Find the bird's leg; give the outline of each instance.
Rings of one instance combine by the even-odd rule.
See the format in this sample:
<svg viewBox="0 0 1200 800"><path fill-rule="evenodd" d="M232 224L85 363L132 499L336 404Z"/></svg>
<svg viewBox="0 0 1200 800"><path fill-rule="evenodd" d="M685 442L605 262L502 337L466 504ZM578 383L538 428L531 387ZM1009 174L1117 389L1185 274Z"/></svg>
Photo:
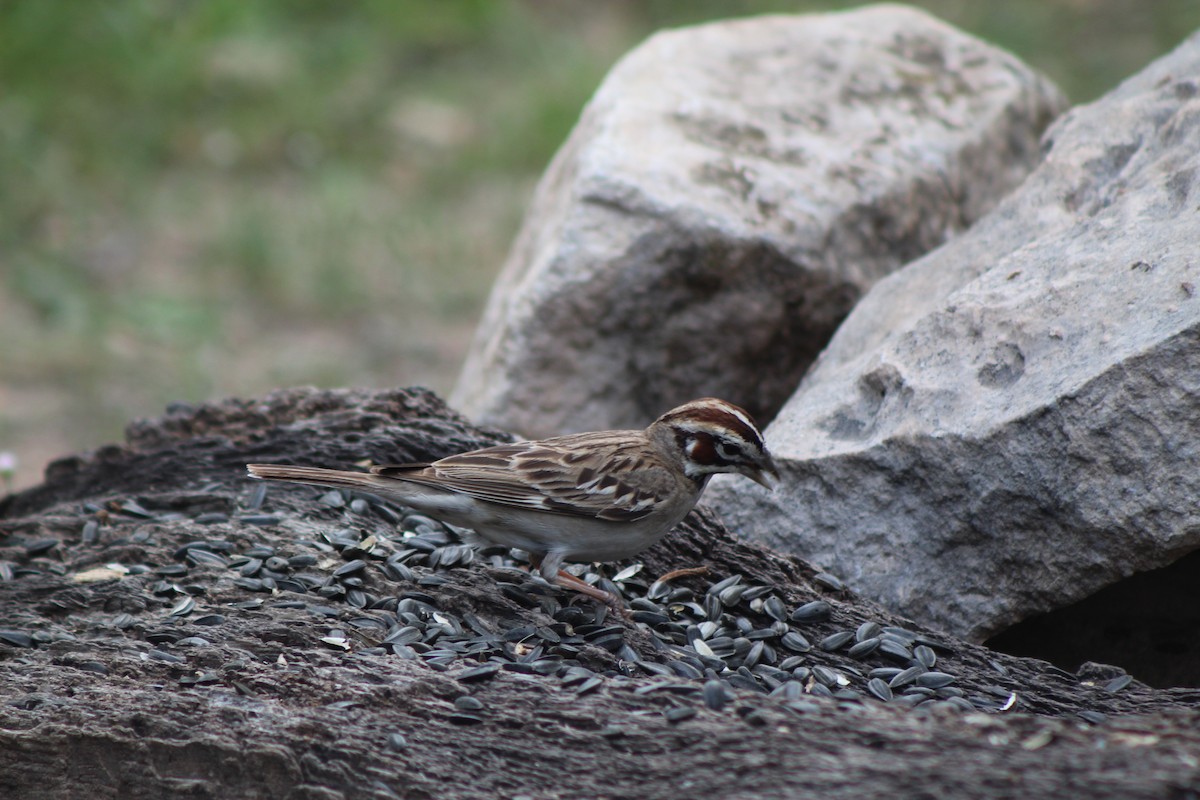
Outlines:
<svg viewBox="0 0 1200 800"><path fill-rule="evenodd" d="M530 554L531 563L548 582L570 589L603 603L610 609L624 618L629 620L629 612L619 598L611 593L591 585L562 569L563 554L551 552L544 555Z"/></svg>

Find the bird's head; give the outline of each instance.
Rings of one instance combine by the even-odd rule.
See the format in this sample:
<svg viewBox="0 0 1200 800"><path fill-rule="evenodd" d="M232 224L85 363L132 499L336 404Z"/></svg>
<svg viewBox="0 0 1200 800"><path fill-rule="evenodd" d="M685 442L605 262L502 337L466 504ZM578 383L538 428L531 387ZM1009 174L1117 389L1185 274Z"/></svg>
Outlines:
<svg viewBox="0 0 1200 800"><path fill-rule="evenodd" d="M780 477L779 472L765 445L762 434L748 412L733 404L716 398L703 398L686 403L667 412L650 425L647 431L651 439L666 447L676 448L682 457L684 473L698 483L703 483L716 473L735 473L743 475L771 490Z"/></svg>

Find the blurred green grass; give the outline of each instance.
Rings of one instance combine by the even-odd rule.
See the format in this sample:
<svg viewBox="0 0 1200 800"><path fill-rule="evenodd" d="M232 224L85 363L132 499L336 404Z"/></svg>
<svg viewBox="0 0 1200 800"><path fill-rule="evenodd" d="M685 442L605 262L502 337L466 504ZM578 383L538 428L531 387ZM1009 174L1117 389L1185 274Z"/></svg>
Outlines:
<svg viewBox="0 0 1200 800"><path fill-rule="evenodd" d="M371 0L350 4L297 0L207 0L80 2L72 0L0 0L0 448L19 455L18 486L36 482L44 459L116 439L131 417L157 413L166 402L258 393L282 384L379 385L422 383L447 391L535 180L613 61L657 28L756 13L840 9L857 3L678 0L575 2L564 0ZM1093 99L1200 27L1198 0L930 0L916 4L1017 54L1052 77L1076 102Z"/></svg>

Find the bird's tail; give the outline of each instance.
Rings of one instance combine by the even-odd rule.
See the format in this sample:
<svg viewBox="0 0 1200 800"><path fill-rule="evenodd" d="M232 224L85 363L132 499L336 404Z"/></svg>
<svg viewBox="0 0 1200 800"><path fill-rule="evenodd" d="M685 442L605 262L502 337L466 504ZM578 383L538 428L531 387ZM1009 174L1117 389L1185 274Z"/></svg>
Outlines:
<svg viewBox="0 0 1200 800"><path fill-rule="evenodd" d="M255 478L303 483L312 485L371 490L377 488L374 476L370 473L287 465L257 464L247 464L247 470L250 476Z"/></svg>

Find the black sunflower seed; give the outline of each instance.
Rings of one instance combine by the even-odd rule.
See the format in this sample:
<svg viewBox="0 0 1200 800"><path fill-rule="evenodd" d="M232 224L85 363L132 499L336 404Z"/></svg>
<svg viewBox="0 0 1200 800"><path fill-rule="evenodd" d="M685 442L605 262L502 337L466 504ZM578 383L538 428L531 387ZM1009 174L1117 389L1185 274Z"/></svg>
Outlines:
<svg viewBox="0 0 1200 800"><path fill-rule="evenodd" d="M776 596L772 595L765 600L763 604L763 610L768 616L777 621L786 622L788 619L788 614L784 602Z"/></svg>
<svg viewBox="0 0 1200 800"><path fill-rule="evenodd" d="M667 615L659 612L640 610L635 610L630 614L630 618L634 621L653 626L669 623L670 619Z"/></svg>
<svg viewBox="0 0 1200 800"><path fill-rule="evenodd" d="M469 695L464 695L455 699L454 706L461 711L473 712L483 710L485 706L481 701L474 697Z"/></svg>
<svg viewBox="0 0 1200 800"><path fill-rule="evenodd" d="M76 663L75 666L79 669L101 675L108 675L110 671L108 667L100 662L91 660Z"/></svg>
<svg viewBox="0 0 1200 800"><path fill-rule="evenodd" d="M969 701L963 698L957 697L951 697L945 700L935 701L938 703L944 703L951 707L961 711L972 712L976 710L975 706ZM1080 712L1084 714L1089 712Z"/></svg>
<svg viewBox="0 0 1200 800"><path fill-rule="evenodd" d="M1114 693L1118 692L1129 686L1133 679L1131 675L1125 674L1112 679L1104 687L1106 691Z"/></svg>
<svg viewBox="0 0 1200 800"><path fill-rule="evenodd" d="M877 651L901 663L908 663L913 660L912 653L906 648L893 640L881 637L880 645Z"/></svg>
<svg viewBox="0 0 1200 800"><path fill-rule="evenodd" d="M397 562L389 561L383 565L383 571L390 579L400 582L405 581L410 582L415 579L415 575L406 565Z"/></svg>
<svg viewBox="0 0 1200 800"><path fill-rule="evenodd" d="M781 671L790 673L798 667L803 666L804 661L803 657L799 655L790 656L779 662L778 667Z"/></svg>
<svg viewBox="0 0 1200 800"><path fill-rule="evenodd" d="M373 502L372 507L376 514L382 517L392 525L398 525L401 520L400 515L385 503L381 502Z"/></svg>
<svg viewBox="0 0 1200 800"><path fill-rule="evenodd" d="M838 683L837 678L838 676L836 671L830 668L819 665L812 668L812 675L819 684L826 686L833 686Z"/></svg>
<svg viewBox="0 0 1200 800"><path fill-rule="evenodd" d="M869 621L859 625L855 632L855 638L857 642L862 642L869 639L879 637L882 632L881 626L877 623Z"/></svg>
<svg viewBox="0 0 1200 800"><path fill-rule="evenodd" d="M600 687L604 682L602 678L598 676L594 676L581 682L576 689L576 694L581 695L589 693Z"/></svg>
<svg viewBox="0 0 1200 800"><path fill-rule="evenodd" d="M835 576L828 573L817 573L813 578L813 582L827 589L834 591L839 591L843 590L844 586L841 580Z"/></svg>
<svg viewBox="0 0 1200 800"><path fill-rule="evenodd" d="M34 640L32 636L22 631L12 630L0 630L0 642L14 647L27 648L34 648Z"/></svg>
<svg viewBox="0 0 1200 800"><path fill-rule="evenodd" d="M745 592L747 591L747 587L739 584L735 584L728 587L719 592L717 596L724 607L729 608L737 606L741 601Z"/></svg>
<svg viewBox="0 0 1200 800"><path fill-rule="evenodd" d="M954 676L941 672L924 672L919 675L915 679L918 686L936 689L947 686L955 680ZM921 667L922 671L925 668Z"/></svg>
<svg viewBox="0 0 1200 800"><path fill-rule="evenodd" d="M596 674L589 669L581 666L571 666L561 676L562 685L568 687L579 685Z"/></svg>
<svg viewBox="0 0 1200 800"><path fill-rule="evenodd" d="M367 563L360 559L354 559L347 562L333 571L332 576L338 578L352 575L365 569Z"/></svg>
<svg viewBox="0 0 1200 800"><path fill-rule="evenodd" d="M252 514L248 515L241 515L238 520L244 523L257 526L269 526L279 524L280 520L278 516L270 514Z"/></svg>
<svg viewBox="0 0 1200 800"><path fill-rule="evenodd" d="M184 597L173 606L169 613L170 616L185 616L191 613L195 607L195 602L193 598L189 597Z"/></svg>
<svg viewBox="0 0 1200 800"><path fill-rule="evenodd" d="M693 707L687 706L679 706L668 709L663 713L668 723L675 724L691 718L697 714L697 710Z"/></svg>
<svg viewBox="0 0 1200 800"><path fill-rule="evenodd" d="M718 594L725 589L741 582L743 576L734 574L712 585L708 588L707 593L714 595Z"/></svg>
<svg viewBox="0 0 1200 800"><path fill-rule="evenodd" d="M134 499L126 499L112 509L118 513L140 519L153 519L155 515L151 512L142 507Z"/></svg>
<svg viewBox="0 0 1200 800"><path fill-rule="evenodd" d="M797 681L788 681L778 685L771 693L771 696L779 698L786 701L792 701L802 699L804 692L803 687L801 683Z"/></svg>
<svg viewBox="0 0 1200 800"><path fill-rule="evenodd" d="M903 670L895 675L888 681L888 685L893 689L899 688L913 682L920 675L926 671L924 667L919 666L915 666Z"/></svg>
<svg viewBox="0 0 1200 800"><path fill-rule="evenodd" d="M534 673L547 676L556 675L562 667L562 662L561 658L555 657L548 657L535 660L530 663Z"/></svg>
<svg viewBox="0 0 1200 800"><path fill-rule="evenodd" d="M736 650L736 646L732 637L726 636L712 638L705 643L709 652L714 656L718 658L727 658L735 654Z"/></svg>
<svg viewBox="0 0 1200 800"><path fill-rule="evenodd" d="M31 557L43 554L53 549L58 546L60 542L57 538L40 538L25 543L24 548L27 555Z"/></svg>
<svg viewBox="0 0 1200 800"><path fill-rule="evenodd" d="M748 668L755 666L762 659L764 651L764 642L758 641L753 644L745 656L742 665Z"/></svg>
<svg viewBox="0 0 1200 800"><path fill-rule="evenodd" d="M721 710L732 698L727 686L723 681L715 679L711 679L706 681L703 687L702 693L705 704L711 709L716 710Z"/></svg>
<svg viewBox="0 0 1200 800"><path fill-rule="evenodd" d="M704 607L705 617L709 620L714 622L721 619L723 612L722 602L717 594L707 594L704 600Z"/></svg>
<svg viewBox="0 0 1200 800"><path fill-rule="evenodd" d="M780 643L783 647L796 653L804 653L809 652L812 648L811 644L803 635L796 631L789 631L780 638Z"/></svg>
<svg viewBox="0 0 1200 800"><path fill-rule="evenodd" d="M178 646L197 647L206 647L212 643L203 637L195 636L180 638L175 644Z"/></svg>
<svg viewBox="0 0 1200 800"><path fill-rule="evenodd" d="M267 569L277 573L287 573L291 571L292 565L288 559L278 556L271 556L263 561L263 566Z"/></svg>
<svg viewBox="0 0 1200 800"><path fill-rule="evenodd" d="M880 646L880 638L874 637L859 641L852 646L848 651L848 655L852 658L859 659L863 658L872 653Z"/></svg>
<svg viewBox="0 0 1200 800"><path fill-rule="evenodd" d="M421 630L412 626L403 626L389 632L383 641L388 644L399 645L407 645L421 640L423 634Z"/></svg>
<svg viewBox="0 0 1200 800"><path fill-rule="evenodd" d="M936 665L937 659L937 655L933 649L925 645L919 645L913 649L913 658L925 667L931 669Z"/></svg>
<svg viewBox="0 0 1200 800"><path fill-rule="evenodd" d="M876 677L869 680L867 687L869 692L877 698L885 702L890 702L893 698L893 694L892 689L884 679Z"/></svg>
<svg viewBox="0 0 1200 800"><path fill-rule="evenodd" d="M681 659L668 662L667 666L669 670L680 677L698 680L705 676L701 669Z"/></svg>
<svg viewBox="0 0 1200 800"><path fill-rule="evenodd" d="M838 631L823 638L820 643L821 649L828 651L834 651L843 647L855 637L853 631Z"/></svg>
<svg viewBox="0 0 1200 800"><path fill-rule="evenodd" d="M448 718L451 723L459 725L472 725L481 724L484 720L480 715L463 712L459 712L450 715Z"/></svg>
<svg viewBox="0 0 1200 800"><path fill-rule="evenodd" d="M772 628L756 628L745 631L745 637L751 641L763 641L777 638L780 634Z"/></svg>
<svg viewBox="0 0 1200 800"><path fill-rule="evenodd" d="M339 490L332 490L327 492L318 498L318 502L330 508L339 508L346 505L346 496Z"/></svg>
<svg viewBox="0 0 1200 800"><path fill-rule="evenodd" d="M807 623L825 621L830 618L832 611L830 604L824 601L816 600L799 606L791 615L791 620L800 623Z"/></svg>

